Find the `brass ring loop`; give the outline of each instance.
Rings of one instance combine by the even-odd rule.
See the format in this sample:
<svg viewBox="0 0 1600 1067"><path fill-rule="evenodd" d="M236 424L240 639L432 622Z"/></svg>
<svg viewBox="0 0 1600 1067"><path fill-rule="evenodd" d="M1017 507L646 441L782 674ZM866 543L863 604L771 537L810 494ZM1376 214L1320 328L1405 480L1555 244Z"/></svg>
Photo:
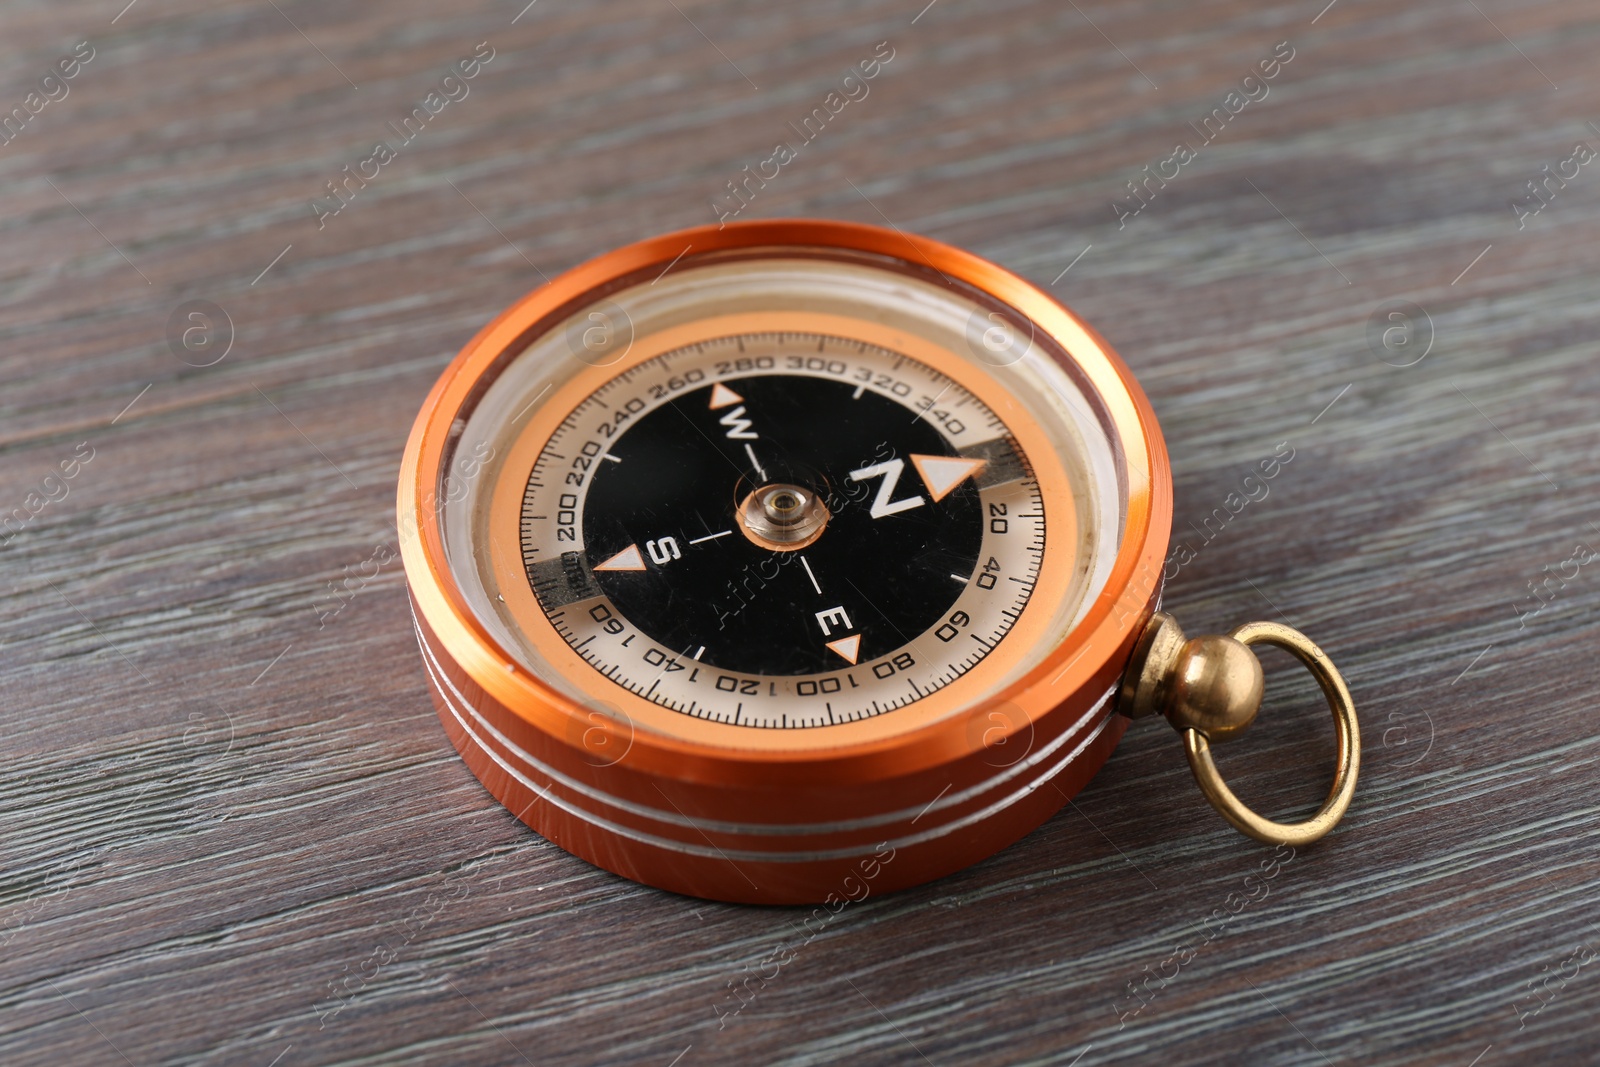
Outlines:
<svg viewBox="0 0 1600 1067"><path fill-rule="evenodd" d="M1279 823L1262 817L1243 804L1226 785L1212 758L1208 740L1192 728L1183 730L1186 751L1194 777L1209 802L1232 825L1246 835L1269 844L1286 844L1296 848L1316 841L1329 832L1342 818L1353 796L1360 765L1360 733L1352 698L1340 674L1322 650L1302 633L1290 627L1270 622L1249 622L1234 629L1230 636L1246 645L1261 643L1273 645L1290 652L1308 668L1318 683L1333 713L1337 737L1337 765L1333 785L1320 810L1311 819L1295 824Z"/></svg>

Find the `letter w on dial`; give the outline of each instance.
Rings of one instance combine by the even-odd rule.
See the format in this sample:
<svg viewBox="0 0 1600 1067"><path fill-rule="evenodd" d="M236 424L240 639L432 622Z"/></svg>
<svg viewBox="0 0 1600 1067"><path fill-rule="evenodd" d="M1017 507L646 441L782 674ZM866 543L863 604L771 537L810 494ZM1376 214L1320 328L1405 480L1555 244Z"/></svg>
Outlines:
<svg viewBox="0 0 1600 1067"><path fill-rule="evenodd" d="M903 460L897 458L852 471L849 477L854 481L860 482L875 477L883 477L870 509L872 519L879 519L923 505L926 500L919 494L897 500L891 499L904 468Z"/></svg>

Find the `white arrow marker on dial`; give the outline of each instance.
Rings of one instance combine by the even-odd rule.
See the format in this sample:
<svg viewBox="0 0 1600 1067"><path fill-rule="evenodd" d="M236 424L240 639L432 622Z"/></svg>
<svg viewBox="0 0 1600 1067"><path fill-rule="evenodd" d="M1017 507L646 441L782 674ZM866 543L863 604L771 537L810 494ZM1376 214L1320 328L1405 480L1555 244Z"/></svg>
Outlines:
<svg viewBox="0 0 1600 1067"><path fill-rule="evenodd" d="M709 409L714 410L734 404L741 403L744 398L721 383L715 383L710 396Z"/></svg>
<svg viewBox="0 0 1600 1067"><path fill-rule="evenodd" d="M632 543L626 548L599 564L593 566L592 571L643 571L647 569L637 545Z"/></svg>
<svg viewBox="0 0 1600 1067"><path fill-rule="evenodd" d="M828 642L826 646L846 660L851 664L855 664L858 658L861 639L861 635L858 634Z"/></svg>
<svg viewBox="0 0 1600 1067"><path fill-rule="evenodd" d="M972 476L985 465L986 460L973 458L911 454L911 459L923 480L933 501L938 502L965 479Z"/></svg>

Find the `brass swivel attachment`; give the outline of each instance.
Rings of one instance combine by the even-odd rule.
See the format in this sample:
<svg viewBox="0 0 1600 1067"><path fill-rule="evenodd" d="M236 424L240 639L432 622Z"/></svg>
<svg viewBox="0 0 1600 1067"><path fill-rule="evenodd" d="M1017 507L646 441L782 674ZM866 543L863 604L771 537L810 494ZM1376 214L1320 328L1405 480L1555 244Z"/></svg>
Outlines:
<svg viewBox="0 0 1600 1067"><path fill-rule="evenodd" d="M1138 640L1123 679L1117 711L1133 719L1160 713L1183 735L1191 770L1208 801L1233 826L1249 836L1270 844L1306 845L1327 834L1342 817L1354 793L1360 762L1359 727L1352 698L1341 676L1321 649L1296 629L1275 623L1253 622L1236 627L1229 635L1211 635L1188 639L1171 615L1156 611ZM1234 739L1254 721L1265 691L1261 664L1248 646L1257 643L1273 644L1291 653L1313 673L1333 714L1338 746L1335 779L1325 802L1313 818L1297 824L1278 823L1258 815L1239 800L1226 785L1211 756L1209 744Z"/></svg>
<svg viewBox="0 0 1600 1067"><path fill-rule="evenodd" d="M1133 719L1160 713L1178 730L1192 728L1212 742L1227 741L1247 730L1257 715L1264 693L1264 674L1259 661L1245 644L1228 635L1209 635L1186 640L1183 630L1172 616L1159 612L1155 614L1135 650L1123 688L1119 712Z"/></svg>

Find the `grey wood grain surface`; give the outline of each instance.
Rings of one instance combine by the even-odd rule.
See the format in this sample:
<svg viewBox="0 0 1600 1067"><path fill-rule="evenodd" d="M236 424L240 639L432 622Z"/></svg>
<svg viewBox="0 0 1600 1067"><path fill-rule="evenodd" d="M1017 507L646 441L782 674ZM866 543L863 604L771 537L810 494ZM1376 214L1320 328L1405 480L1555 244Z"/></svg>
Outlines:
<svg viewBox="0 0 1600 1067"><path fill-rule="evenodd" d="M1075 1064L1477 1064L1600 1062L1600 743L1596 737L1600 519L1600 164L1564 163L1600 144L1600 9L1580 0L1049 3L1032 0L780 4L686 0L253 3L99 0L0 6L0 114L14 116L0 155L0 729L0 1060L8 1064ZM651 891L590 867L537 838L490 798L452 751L430 708L397 563L326 619L328 585L390 541L397 459L432 379L480 324L548 276L629 240L717 218L713 202L882 41L894 50L881 75L745 207L743 217L813 215L892 224L964 246L1052 288L1115 344L1151 393L1175 461L1178 539L1191 547L1166 596L1192 633L1280 617L1316 636L1354 689L1368 743L1359 794L1328 841L1278 861L1209 811L1165 725L1139 723L1087 791L1017 846L940 883L855 904L810 941L795 910L724 906ZM1332 735L1308 677L1269 655L1269 706L1251 737L1220 756L1241 796L1280 817L1310 809L1332 770ZM334 216L311 207L482 42L494 58ZM1287 442L1294 455L1270 487L1207 540L1200 528L1254 462ZM720 1029L731 986L779 947L796 956ZM1193 155L1120 226L1115 206L1182 143ZM211 302L212 332L180 343L193 300ZM1241 83L1283 41L1293 53L1268 82ZM67 81L40 81L83 41L92 54Z"/></svg>

